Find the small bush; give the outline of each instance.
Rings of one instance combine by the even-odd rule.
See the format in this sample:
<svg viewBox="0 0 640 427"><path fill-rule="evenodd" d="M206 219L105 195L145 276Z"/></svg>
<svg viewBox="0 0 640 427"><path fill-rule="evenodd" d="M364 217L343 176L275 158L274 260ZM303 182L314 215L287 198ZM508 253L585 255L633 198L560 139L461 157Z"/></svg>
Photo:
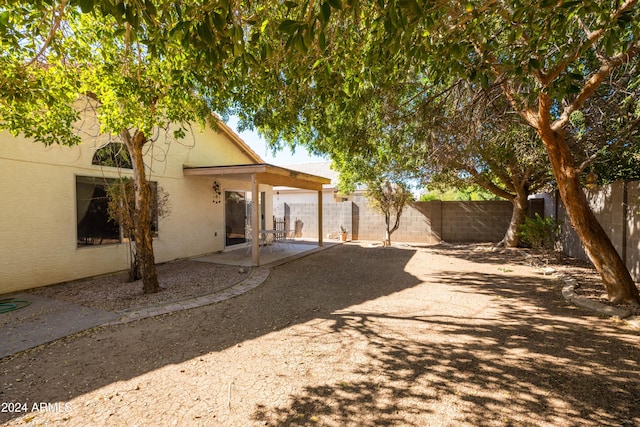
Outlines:
<svg viewBox="0 0 640 427"><path fill-rule="evenodd" d="M560 236L560 225L556 219L550 217L544 218L540 217L536 212L535 218L526 218L524 223L519 228L518 234L524 244L533 248L539 249L554 250Z"/></svg>

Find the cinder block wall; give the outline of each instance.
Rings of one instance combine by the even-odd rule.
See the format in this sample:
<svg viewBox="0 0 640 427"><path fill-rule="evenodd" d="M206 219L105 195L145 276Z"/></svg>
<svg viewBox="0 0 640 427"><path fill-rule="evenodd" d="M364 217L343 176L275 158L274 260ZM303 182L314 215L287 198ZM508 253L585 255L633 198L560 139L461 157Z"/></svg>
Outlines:
<svg viewBox="0 0 640 427"><path fill-rule="evenodd" d="M392 241L423 243L437 243L443 240L451 242L496 242L502 239L509 223L513 206L507 201L455 202L428 201L430 202L414 202L406 207L401 217L399 229L392 236ZM380 240L384 238L385 227L383 215L369 208L365 196L355 195L352 201L323 203L323 229L325 236L339 231L341 225L347 229L350 238L356 240ZM292 230L296 221L301 227L301 237L317 238L317 205L313 203L275 203L274 214L277 218L288 218Z"/></svg>
<svg viewBox="0 0 640 427"><path fill-rule="evenodd" d="M392 234L391 241L408 242L431 243L439 242L441 239L432 238L431 225L429 215L430 209L425 209L423 213L412 204L404 209L403 213L400 219L400 227ZM375 211L368 207L365 196L354 196L353 201L354 207L358 214L353 217L359 221L353 223L358 233L354 233L354 238L362 240L383 240L386 228L383 215ZM391 217L391 221L395 222L395 217Z"/></svg>
<svg viewBox="0 0 640 427"><path fill-rule="evenodd" d="M619 181L612 184L585 191L587 198L596 217L611 240L618 253L626 264L634 280L640 281L640 181ZM561 245L563 253L573 257L589 261L581 243L571 224L561 200L558 205L558 219L562 225Z"/></svg>
<svg viewBox="0 0 640 427"><path fill-rule="evenodd" d="M625 221L626 231L626 243L625 262L630 272L636 281L640 281L640 181L627 182L627 209Z"/></svg>
<svg viewBox="0 0 640 427"><path fill-rule="evenodd" d="M296 231L297 237L314 238L318 238L318 212L317 203L280 203L274 205L274 216L277 218L284 218L288 223L289 228ZM343 202L337 202L323 203L323 232L325 236L336 233L340 230L340 226L344 226L351 235L352 231L353 202L348 201Z"/></svg>
<svg viewBox="0 0 640 427"><path fill-rule="evenodd" d="M503 238L510 221L513 209L512 204L506 201L468 201L462 202L448 201L442 202L442 239L449 242L497 242Z"/></svg>

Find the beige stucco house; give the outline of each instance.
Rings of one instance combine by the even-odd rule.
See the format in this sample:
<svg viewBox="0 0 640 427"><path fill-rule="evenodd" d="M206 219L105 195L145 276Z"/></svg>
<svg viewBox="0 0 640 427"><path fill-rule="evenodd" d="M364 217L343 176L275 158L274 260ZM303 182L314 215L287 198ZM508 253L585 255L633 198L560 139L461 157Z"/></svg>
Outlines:
<svg viewBox="0 0 640 427"><path fill-rule="evenodd" d="M108 166L97 153L112 152L107 150L109 142L106 137L90 137L87 131L82 144L70 147L55 145L49 147L2 131L0 140L0 294L124 270L129 266L129 246L117 224L106 220L104 187L112 180L122 176L132 177L132 169ZM268 226L273 210L272 185L288 184L321 191L324 179L264 164L261 158L254 152L223 122L216 129L196 129L184 140L176 141L162 135L147 149L145 161L149 180L168 194L170 214L157 220L154 250L157 263L225 250L247 244L246 231L253 225L253 231ZM252 251L254 264L259 264L259 248L256 243ZM254 194L260 194L260 204L251 203Z"/></svg>

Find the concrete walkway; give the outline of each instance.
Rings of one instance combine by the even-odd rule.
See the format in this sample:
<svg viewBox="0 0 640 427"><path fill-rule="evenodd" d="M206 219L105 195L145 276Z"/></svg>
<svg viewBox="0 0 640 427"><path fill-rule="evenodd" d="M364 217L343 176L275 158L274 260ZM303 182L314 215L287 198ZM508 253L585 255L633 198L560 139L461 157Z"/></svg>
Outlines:
<svg viewBox="0 0 640 427"><path fill-rule="evenodd" d="M11 296L12 299L29 301L30 305L20 309L0 314L0 358L85 330L119 319L118 314L31 294L19 293Z"/></svg>

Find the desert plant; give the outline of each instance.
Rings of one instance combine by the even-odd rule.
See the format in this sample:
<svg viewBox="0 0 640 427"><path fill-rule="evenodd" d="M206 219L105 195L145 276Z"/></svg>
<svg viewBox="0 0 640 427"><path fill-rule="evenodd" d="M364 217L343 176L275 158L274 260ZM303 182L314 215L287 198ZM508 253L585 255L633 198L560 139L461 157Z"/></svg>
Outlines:
<svg viewBox="0 0 640 427"><path fill-rule="evenodd" d="M534 218L526 218L524 223L519 228L518 233L524 244L536 249L555 250L556 244L559 240L560 234L560 224L555 218L549 217L543 218L538 214L536 213Z"/></svg>
<svg viewBox="0 0 640 427"><path fill-rule="evenodd" d="M380 180L372 180L367 182L367 186L366 197L370 208L383 214L385 221L385 236L383 243L385 247L391 246L391 235L399 228L401 215L404 209L412 199L412 195L407 184L400 179L393 181L386 179ZM396 218L392 226L392 217Z"/></svg>

